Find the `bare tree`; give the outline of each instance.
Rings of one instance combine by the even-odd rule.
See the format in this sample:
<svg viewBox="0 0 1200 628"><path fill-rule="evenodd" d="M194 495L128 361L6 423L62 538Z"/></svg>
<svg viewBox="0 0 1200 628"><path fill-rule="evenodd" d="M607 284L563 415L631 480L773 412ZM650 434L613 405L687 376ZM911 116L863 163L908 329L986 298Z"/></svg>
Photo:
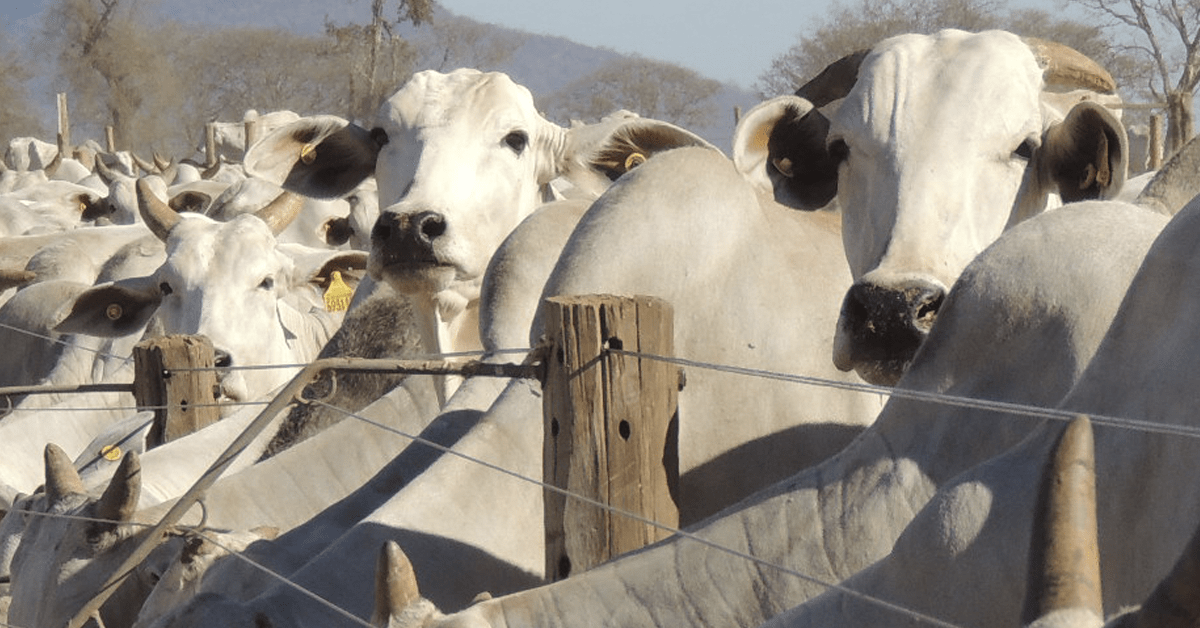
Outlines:
<svg viewBox="0 0 1200 628"><path fill-rule="evenodd" d="M1128 43L1114 43L1118 49L1140 59L1147 70L1141 82L1130 87L1142 90L1156 100L1165 102L1168 120L1167 153L1173 152L1194 135L1193 110L1194 93L1200 84L1200 3L1171 0L1067 0L1073 4L1085 8L1104 21L1100 24L1118 42L1116 35L1130 33L1134 39Z"/></svg>
<svg viewBox="0 0 1200 628"><path fill-rule="evenodd" d="M526 39L522 34L490 24L485 24L463 17L446 14L431 24L430 28L419 31L413 39L419 52L418 66L423 69L433 69L441 71L449 71L457 68L468 67L486 71L496 69L508 61Z"/></svg>
<svg viewBox="0 0 1200 628"><path fill-rule="evenodd" d="M29 67L31 60L23 56L6 41L0 41L0 141L5 141L14 137L27 136L45 138L45 129L35 110L26 84L32 76Z"/></svg>
<svg viewBox="0 0 1200 628"><path fill-rule="evenodd" d="M550 96L544 103L550 115L564 122L569 119L594 120L619 109L627 109L642 115L693 128L708 126L716 114L713 99L720 88L720 82L702 77L695 72L673 64L633 56L615 58L592 73L578 79Z"/></svg>
<svg viewBox="0 0 1200 628"><path fill-rule="evenodd" d="M172 120L162 113L176 110L182 102L182 77L173 71L162 52L168 48L168 42L157 39L157 28L152 28L145 15L145 4L118 0L61 0L47 10L40 46L57 59L60 78L73 97L74 120L100 127L112 123L119 144L129 147L151 148L166 134Z"/></svg>
<svg viewBox="0 0 1200 628"><path fill-rule="evenodd" d="M827 18L813 22L802 34L796 44L772 61L772 67L758 78L755 87L763 97L790 93L831 63L852 52L866 48L885 38L902 33L931 33L944 28L957 28L974 31L999 27L1003 0L858 0L852 5L835 4Z"/></svg>
<svg viewBox="0 0 1200 628"><path fill-rule="evenodd" d="M412 74L414 52L411 46L393 30L394 26L407 21L417 26L431 20L436 7L434 0L397 0L394 20L386 17L388 0L372 0L372 16L370 24L338 26L327 22L326 33L335 41L334 48L348 58L351 70L348 116L352 119L365 120L373 116L380 103L402 82Z"/></svg>

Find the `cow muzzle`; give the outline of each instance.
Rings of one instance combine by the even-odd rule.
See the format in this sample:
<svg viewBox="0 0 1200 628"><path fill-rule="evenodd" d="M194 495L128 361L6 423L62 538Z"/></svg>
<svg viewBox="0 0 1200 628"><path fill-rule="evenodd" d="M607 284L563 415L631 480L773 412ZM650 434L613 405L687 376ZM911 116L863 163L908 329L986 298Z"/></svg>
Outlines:
<svg viewBox="0 0 1200 628"><path fill-rule="evenodd" d="M431 287L436 291L443 289L454 277L454 268L439 258L438 253L439 244L445 240L449 225L444 215L435 211L418 211L407 213L385 212L380 215L371 233L371 251L368 270L375 279L386 281L402 292L408 292Z"/></svg>
<svg viewBox="0 0 1200 628"><path fill-rule="evenodd" d="M844 371L854 370L866 381L876 385L894 386L911 363L914 355L927 336L945 297L945 289L935 284L914 280L895 286L884 286L863 282L856 283L849 290L843 302L834 342L834 362L836 367Z"/></svg>

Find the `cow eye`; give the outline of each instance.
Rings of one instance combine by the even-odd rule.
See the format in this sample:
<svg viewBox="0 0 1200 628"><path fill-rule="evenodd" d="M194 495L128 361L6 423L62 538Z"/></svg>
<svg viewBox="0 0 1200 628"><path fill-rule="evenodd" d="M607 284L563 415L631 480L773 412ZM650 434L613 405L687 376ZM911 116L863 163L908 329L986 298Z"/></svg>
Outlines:
<svg viewBox="0 0 1200 628"><path fill-rule="evenodd" d="M529 139L527 134L523 131L512 131L504 137L503 142L518 154L520 154L524 151L528 144Z"/></svg>
<svg viewBox="0 0 1200 628"><path fill-rule="evenodd" d="M1014 155L1026 160L1032 160L1036 147L1034 144L1033 140L1025 140L1022 144L1015 149Z"/></svg>
<svg viewBox="0 0 1200 628"><path fill-rule="evenodd" d="M382 147L390 142L387 132L383 129L379 127L374 127L369 133L371 140L375 143L377 147Z"/></svg>
<svg viewBox="0 0 1200 628"><path fill-rule="evenodd" d="M839 163L844 161L849 157L850 149L844 140L840 139L836 139L831 141L827 147L827 151L831 159L835 162Z"/></svg>
<svg viewBox="0 0 1200 628"><path fill-rule="evenodd" d="M270 290L274 289L275 281L273 277L268 276L261 281L258 287L263 290Z"/></svg>
<svg viewBox="0 0 1200 628"><path fill-rule="evenodd" d="M160 292L162 296L166 296L172 294L173 290L169 283L165 282L161 282L159 286Z"/></svg>

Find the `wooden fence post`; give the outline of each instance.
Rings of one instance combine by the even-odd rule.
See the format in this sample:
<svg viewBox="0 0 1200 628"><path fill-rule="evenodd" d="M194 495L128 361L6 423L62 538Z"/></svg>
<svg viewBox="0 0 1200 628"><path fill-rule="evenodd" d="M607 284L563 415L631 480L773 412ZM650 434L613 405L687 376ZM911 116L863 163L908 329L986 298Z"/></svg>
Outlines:
<svg viewBox="0 0 1200 628"><path fill-rule="evenodd" d="M1147 163L1148 170L1156 170L1162 167L1163 156L1163 114L1153 114L1150 119L1149 133L1147 145L1149 153Z"/></svg>
<svg viewBox="0 0 1200 628"><path fill-rule="evenodd" d="M111 125L105 125L105 142L106 150L110 153L116 152L115 133L115 128Z"/></svg>
<svg viewBox="0 0 1200 628"><path fill-rule="evenodd" d="M614 355L605 349L624 349L631 352L668 356L673 354L673 321L670 303L651 297L586 296L549 298L543 303L547 335L551 344L544 387L544 479L547 483L673 528L678 525L678 507L674 498L678 487L677 404L680 378L679 369L673 364L632 355ZM558 580L668 536L664 529L546 490L545 509L547 578Z"/></svg>
<svg viewBox="0 0 1200 628"><path fill-rule="evenodd" d="M135 345L133 353L135 364L134 395L139 408L154 408L155 420L148 436L148 447L154 447L188 434L219 420L219 408L213 405L217 383L216 374L214 370L183 370L188 369L211 369L214 365L214 350L210 340L203 336L170 335L145 340Z"/></svg>
<svg viewBox="0 0 1200 628"><path fill-rule="evenodd" d="M216 144L216 122L207 122L205 128L205 147L206 161L205 165L210 168L218 162L218 158Z"/></svg>
<svg viewBox="0 0 1200 628"><path fill-rule="evenodd" d="M67 93L57 93L58 122L58 145L60 152L64 158L70 157L71 141L69 115L67 97Z"/></svg>

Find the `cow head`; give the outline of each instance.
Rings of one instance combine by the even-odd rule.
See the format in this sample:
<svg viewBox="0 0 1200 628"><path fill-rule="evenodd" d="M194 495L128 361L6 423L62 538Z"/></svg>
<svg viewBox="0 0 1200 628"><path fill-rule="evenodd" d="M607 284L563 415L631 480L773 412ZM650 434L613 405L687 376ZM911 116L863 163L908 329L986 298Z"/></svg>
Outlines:
<svg viewBox="0 0 1200 628"><path fill-rule="evenodd" d="M800 89L775 124L779 137L763 150L776 188L787 187L791 196L825 199L833 186L842 215L844 248L855 282L844 299L835 339L834 360L839 369L856 371L871 383L895 384L926 335L947 292L967 263L1009 226L1058 202L1111 197L1121 189L1126 173L1127 141L1123 125L1101 102L1114 99L1115 83L1101 67L1069 48L995 31L976 34L945 30L935 35L907 35L885 40L866 53L857 53ZM802 103L810 97L820 106L840 99L827 120L820 111Z"/></svg>
<svg viewBox="0 0 1200 628"><path fill-rule="evenodd" d="M344 195L371 173L377 179L379 216L371 233L370 275L415 298L424 324L424 340L431 351L452 351L479 347L477 328L463 324L477 306L482 276L493 253L510 231L542 202L549 183L585 160L596 173L604 168L580 157L605 153L594 144L601 143L619 152L611 138L626 131L630 138L653 136L658 149L685 144L708 145L702 139L672 126L631 117L627 124L613 123L613 133L576 143L588 127L565 129L540 116L529 91L502 74L460 70L451 73L421 72L381 106L376 128L368 130L329 116L309 118L280 129L256 144L246 156L247 171L308 196L330 197ZM635 163L623 156L617 164Z"/></svg>
<svg viewBox="0 0 1200 628"><path fill-rule="evenodd" d="M291 303L295 294L308 289L309 273L298 271L292 257L277 247L276 234L288 225L300 206L300 199L287 192L255 214L242 214L225 223L202 216L177 214L154 194L147 179L138 182L139 208L148 227L166 244L166 261L151 275L99 285L84 292L64 310L65 317L56 327L56 331L102 336L120 336L138 332L154 317L157 330L165 334L202 334L209 337L217 351L217 367L294 363L308 360L317 349L305 352L306 334L298 317L311 303ZM230 398L243 399L257 396L286 381L290 374L287 370L266 369L234 373L223 380L224 391ZM328 253L329 263L364 264L362 253L336 254Z"/></svg>

